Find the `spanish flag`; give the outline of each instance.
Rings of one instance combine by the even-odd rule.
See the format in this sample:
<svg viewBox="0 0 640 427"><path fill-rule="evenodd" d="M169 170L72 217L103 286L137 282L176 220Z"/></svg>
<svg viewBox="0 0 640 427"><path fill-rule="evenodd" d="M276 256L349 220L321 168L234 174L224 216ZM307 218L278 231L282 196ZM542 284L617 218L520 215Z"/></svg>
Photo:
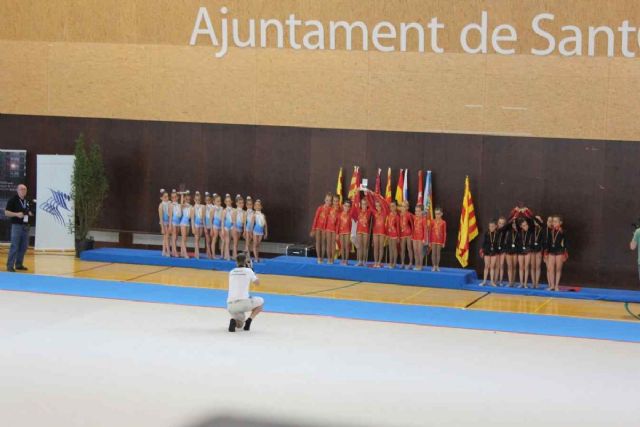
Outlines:
<svg viewBox="0 0 640 427"><path fill-rule="evenodd" d="M385 199L388 203L392 203L393 197L391 187L391 177L392 171L391 173L391 169L389 166L387 174L387 178L385 194Z"/></svg>
<svg viewBox="0 0 640 427"><path fill-rule="evenodd" d="M354 165L354 168L350 183L348 195L348 199L353 200L354 197L357 189L357 177L358 167Z"/></svg>
<svg viewBox="0 0 640 427"><path fill-rule="evenodd" d="M340 168L337 182L336 191L336 195L339 196L340 202L340 204L342 204L343 198L342 189L343 169L341 166Z"/></svg>
<svg viewBox="0 0 640 427"><path fill-rule="evenodd" d="M469 182L469 177L467 176L465 180L465 188L462 205L459 230L456 249L456 256L462 267L467 267L469 255L469 243L478 236L478 232Z"/></svg>
<svg viewBox="0 0 640 427"><path fill-rule="evenodd" d="M398 204L402 204L403 200L403 186L404 188L403 181L403 169L400 169L398 181L396 190L395 199Z"/></svg>

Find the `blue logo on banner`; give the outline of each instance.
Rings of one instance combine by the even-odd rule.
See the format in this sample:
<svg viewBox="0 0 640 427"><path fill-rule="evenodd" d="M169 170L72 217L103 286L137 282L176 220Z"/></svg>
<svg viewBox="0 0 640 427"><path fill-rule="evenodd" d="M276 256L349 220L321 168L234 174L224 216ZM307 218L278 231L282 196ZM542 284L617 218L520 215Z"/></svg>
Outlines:
<svg viewBox="0 0 640 427"><path fill-rule="evenodd" d="M51 196L41 207L42 210L54 217L55 221L62 225L68 225L69 219L69 215L63 215L63 212L69 214L71 211L68 204L71 200L71 196L69 194L56 190L50 188Z"/></svg>

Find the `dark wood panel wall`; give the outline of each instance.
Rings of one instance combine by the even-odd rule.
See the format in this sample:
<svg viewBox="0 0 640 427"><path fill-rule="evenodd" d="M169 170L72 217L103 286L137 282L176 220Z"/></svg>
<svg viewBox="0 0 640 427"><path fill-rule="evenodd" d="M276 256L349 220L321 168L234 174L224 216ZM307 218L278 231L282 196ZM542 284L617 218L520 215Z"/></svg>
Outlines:
<svg viewBox="0 0 640 427"><path fill-rule="evenodd" d="M73 149L73 142L80 132L101 145L104 152L111 190L101 223L102 228L135 231L155 231L158 190L183 185L193 190L249 194L263 199L270 224L270 239L287 243L307 241L309 224L316 206L327 191L334 191L339 166L345 167L344 185L348 186L352 165L360 165L364 176L374 181L377 168L393 167L394 186L399 168L409 168L411 198L416 200L418 168L433 170L434 203L444 208L449 227L449 237L443 258L447 265L455 266L454 247L465 175L469 175L479 221L483 229L488 220L506 213L520 200L542 215L558 213L564 216L571 246L571 257L566 269L566 283L623 288L638 287L636 256L627 249L632 231L630 223L640 215L640 143L629 142L393 132L116 120L10 115L0 115L0 148L28 149L29 173L28 183L34 191L36 154L70 154ZM480 262L474 249L471 264L480 271Z"/></svg>

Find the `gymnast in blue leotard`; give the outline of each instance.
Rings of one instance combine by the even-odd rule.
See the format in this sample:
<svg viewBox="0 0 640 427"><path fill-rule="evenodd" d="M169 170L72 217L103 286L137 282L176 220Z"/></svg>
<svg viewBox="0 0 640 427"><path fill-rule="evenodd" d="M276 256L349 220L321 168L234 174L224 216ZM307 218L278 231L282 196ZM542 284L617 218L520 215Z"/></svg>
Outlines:
<svg viewBox="0 0 640 427"><path fill-rule="evenodd" d="M225 207L222 213L223 221L223 228L222 232L223 240L223 255L225 260L230 260L230 244L231 236L233 225L233 215L234 209L232 205L232 200L230 195L226 193L224 203L225 203Z"/></svg>
<svg viewBox="0 0 640 427"><path fill-rule="evenodd" d="M208 258L212 258L211 247L212 227L212 223L213 207L212 198L209 192L205 192L205 202L204 215L205 219L204 222L204 230L206 251L206 255Z"/></svg>
<svg viewBox="0 0 640 427"><path fill-rule="evenodd" d="M168 192L163 189L160 190L161 197L161 201L158 207L159 221L161 232L163 237L162 256L167 258L170 254L169 246L170 226L170 220L169 213L170 205L169 196Z"/></svg>
<svg viewBox="0 0 640 427"><path fill-rule="evenodd" d="M201 204L201 195L199 191L196 191L194 198L194 205L191 213L192 231L194 235L194 258L199 259L200 238L201 238L204 229L205 221L205 206Z"/></svg>
<svg viewBox="0 0 640 427"><path fill-rule="evenodd" d="M169 208L169 212L171 219L171 224L170 226L172 250L171 255L174 257L178 257L177 244L177 239L180 229L180 225L182 213L181 205L178 201L178 192L174 189L171 193L171 202Z"/></svg>
<svg viewBox="0 0 640 427"><path fill-rule="evenodd" d="M259 262L259 250L262 240L268 238L268 229L266 217L262 211L262 203L260 199L255 200L255 211L253 219L252 229L253 235L253 244L254 262Z"/></svg>
<svg viewBox="0 0 640 427"><path fill-rule="evenodd" d="M187 250L187 240L191 226L192 205L190 203L192 199L188 190L182 194L182 216L180 225L181 231L181 256L187 259L189 258Z"/></svg>
<svg viewBox="0 0 640 427"><path fill-rule="evenodd" d="M214 203L213 211L212 216L212 239L211 244L212 254L213 258L216 258L216 249L219 238L220 244L220 254L222 257L223 251L223 246L222 223L222 215L223 209L221 205L222 204L220 195L214 193L213 197Z"/></svg>
<svg viewBox="0 0 640 427"><path fill-rule="evenodd" d="M233 244L233 259L237 259L238 249L238 245L239 241L243 234L245 221L244 200L241 195L237 195L235 200L236 202L236 207L233 213L233 228L232 232Z"/></svg>
<svg viewBox="0 0 640 427"><path fill-rule="evenodd" d="M245 200L246 207L245 218L244 238L245 240L245 252L250 254L252 246L251 246L253 234L252 229L252 223L254 214L253 203L251 196L247 196Z"/></svg>

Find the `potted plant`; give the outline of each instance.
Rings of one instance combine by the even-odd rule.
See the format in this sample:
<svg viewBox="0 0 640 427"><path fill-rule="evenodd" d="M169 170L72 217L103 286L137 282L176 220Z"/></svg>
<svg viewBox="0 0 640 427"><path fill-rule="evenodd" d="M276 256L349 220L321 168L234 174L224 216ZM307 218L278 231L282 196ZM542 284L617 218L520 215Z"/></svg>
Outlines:
<svg viewBox="0 0 640 427"><path fill-rule="evenodd" d="M105 171L101 150L97 144L93 143L85 145L84 135L80 134L76 142L74 167L71 182L71 196L74 201L75 215L75 221L70 223L70 231L75 233L76 257L83 251L94 247L94 240L88 236L89 232L95 225L101 216L103 204L108 192L108 183Z"/></svg>

